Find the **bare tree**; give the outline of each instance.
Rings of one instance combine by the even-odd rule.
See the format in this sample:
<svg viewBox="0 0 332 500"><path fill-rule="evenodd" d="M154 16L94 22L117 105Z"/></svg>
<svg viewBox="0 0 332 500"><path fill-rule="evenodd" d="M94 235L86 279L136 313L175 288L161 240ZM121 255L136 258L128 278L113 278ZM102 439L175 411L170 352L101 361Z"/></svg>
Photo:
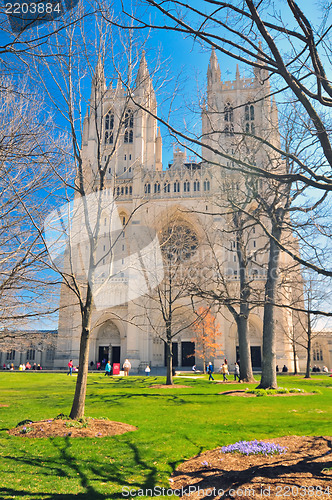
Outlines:
<svg viewBox="0 0 332 500"><path fill-rule="evenodd" d="M10 337L14 343L14 336L22 337L22 332L30 328L30 324L34 319L56 312L50 298L56 293L55 284L40 277L48 268L41 262L46 253L40 238L40 233L32 223L31 218L42 221L41 208L47 204L48 197L53 188L51 171L49 167L50 163L57 169L60 163L59 150L63 145L53 128L50 118L43 111L43 102L31 90L25 80L3 78L0 96L0 190L1 194L0 213L0 241L2 250L0 260L0 302L1 306L0 321L1 336L8 343ZM45 298L45 288L49 289L48 299Z"/></svg>
<svg viewBox="0 0 332 500"><path fill-rule="evenodd" d="M293 313L296 319L296 325L293 330L293 335L292 342L294 353L294 358L297 349L304 349L306 353L306 365L305 378L311 378L311 368L313 347L315 339L320 336L322 332L318 325L324 321L324 316L318 314L320 305L324 302L324 297L329 287L329 283L325 280L322 282L306 272L302 290L299 291L299 295L294 298L294 305L301 306L301 309L305 309L305 312L296 310ZM294 359L294 367L296 373L296 363Z"/></svg>
<svg viewBox="0 0 332 500"><path fill-rule="evenodd" d="M253 223L251 217L234 207L233 202L238 207L246 208L251 200L244 188L243 182L233 179L223 199L219 200L210 216L218 219L216 226L211 233L211 222L204 228L205 240L205 245L208 249L210 273L191 283L192 294L202 297L207 301L227 308L236 323L239 343L240 371L241 380L249 382L254 381L251 358L249 331L249 315L254 309L262 304L261 295L263 291L261 284L265 279L265 265L261 257L267 251L263 243L266 239L260 238L256 231L260 227ZM253 248L253 241L263 242Z"/></svg>
<svg viewBox="0 0 332 500"><path fill-rule="evenodd" d="M135 279L127 287L123 298L119 289L119 282L124 283L134 268L129 257L122 266L120 255L123 242L130 234L130 225L133 217L145 201L140 199L125 216L118 212L117 200L132 194L137 162L135 157L121 172L118 157L120 145L133 144L134 124L140 120L148 122L148 113L143 110L149 107L152 113L156 112L155 99L148 75L145 57L139 63L137 43L130 34L116 37L115 31L97 15L92 22L97 35L94 40L90 40L91 24L77 23L54 35L52 52L45 58L34 58L34 78L38 81L57 120L66 128L72 148L65 151L67 164L71 164L71 172L54 171L65 190L62 194L67 203L53 211L45 220L45 235L36 223L51 259L50 268L60 276L62 281L62 293L60 307L66 309L75 322L79 316L77 329L80 333L79 370L70 417L76 419L84 415L91 334L96 325L92 314L101 308L109 308L133 299L131 288ZM108 87L104 74L104 67L109 68L114 81ZM135 104L127 88L134 88L140 107ZM135 238L128 242L128 248L135 246ZM91 98L86 97L92 79Z"/></svg>
<svg viewBox="0 0 332 500"><path fill-rule="evenodd" d="M190 286L191 280L190 274L198 263L193 257L198 251L199 243L197 235L180 210L171 210L167 215L163 214L162 223L156 223L159 236L162 258L162 268L163 278L161 282L157 275L160 271L160 266L154 264L149 272L155 275L154 281L158 285L149 291L138 304L138 311L144 311L143 315L139 312L137 317L131 320L141 323L140 317L147 320L149 329L152 336L161 340L165 345L165 353L167 370L166 385L173 385L173 342L184 332L189 332L189 337L192 336L194 326L200 318L200 314L195 314L193 309L194 303Z"/></svg>

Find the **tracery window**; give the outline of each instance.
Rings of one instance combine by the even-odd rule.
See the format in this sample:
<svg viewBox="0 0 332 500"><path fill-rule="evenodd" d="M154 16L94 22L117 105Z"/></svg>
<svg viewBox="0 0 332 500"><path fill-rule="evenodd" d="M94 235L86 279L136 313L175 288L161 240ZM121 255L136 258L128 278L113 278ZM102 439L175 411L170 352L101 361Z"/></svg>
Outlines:
<svg viewBox="0 0 332 500"><path fill-rule="evenodd" d="M113 144L113 139L114 119L114 114L113 114L109 112L109 113L106 114L105 119L105 144Z"/></svg>
<svg viewBox="0 0 332 500"><path fill-rule="evenodd" d="M227 122L233 122L233 108L229 102L225 105L224 112L224 120Z"/></svg>
<svg viewBox="0 0 332 500"><path fill-rule="evenodd" d="M185 223L173 223L162 232L162 239L161 246L162 252L165 258L172 261L184 261L189 259L196 253L198 246L198 238L195 232Z"/></svg>
<svg viewBox="0 0 332 500"><path fill-rule="evenodd" d="M318 344L316 343L313 348L313 361L323 361L323 352L322 347Z"/></svg>
<svg viewBox="0 0 332 500"><path fill-rule="evenodd" d="M245 107L245 120L246 124L245 125L245 129L246 133L250 133L254 134L255 132L255 126L253 122L254 122L255 118L255 110L254 105L248 103Z"/></svg>
<svg viewBox="0 0 332 500"><path fill-rule="evenodd" d="M195 193L196 191L200 191L200 181L196 180L194 182L194 189Z"/></svg>
<svg viewBox="0 0 332 500"><path fill-rule="evenodd" d="M175 181L174 184L173 189L174 187L174 192L180 192L180 183L177 181Z"/></svg>
<svg viewBox="0 0 332 500"><path fill-rule="evenodd" d="M209 180L205 180L203 185L204 189L204 191L210 191L210 182Z"/></svg>
<svg viewBox="0 0 332 500"><path fill-rule="evenodd" d="M150 183L146 183L144 187L144 190L145 194L150 194L151 190L151 187Z"/></svg>
<svg viewBox="0 0 332 500"><path fill-rule="evenodd" d="M160 183L158 182L157 181L154 185L154 193L160 193Z"/></svg>
<svg viewBox="0 0 332 500"><path fill-rule="evenodd" d="M190 190L190 183L189 181L185 181L184 184L184 192L189 192Z"/></svg>
<svg viewBox="0 0 332 500"><path fill-rule="evenodd" d="M30 361L35 359L35 349L28 349L27 351L26 358L29 362Z"/></svg>
<svg viewBox="0 0 332 500"><path fill-rule="evenodd" d="M133 143L133 138L134 118L134 114L132 110L128 109L125 114L124 125L125 132L124 133L124 142L127 143Z"/></svg>

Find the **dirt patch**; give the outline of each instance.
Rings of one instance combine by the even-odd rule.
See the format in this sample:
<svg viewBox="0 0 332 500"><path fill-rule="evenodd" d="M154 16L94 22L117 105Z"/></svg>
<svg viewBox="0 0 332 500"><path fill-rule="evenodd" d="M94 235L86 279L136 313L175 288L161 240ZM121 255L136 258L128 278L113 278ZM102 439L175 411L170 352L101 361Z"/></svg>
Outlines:
<svg viewBox="0 0 332 500"><path fill-rule="evenodd" d="M53 420L44 420L23 425L8 431L9 435L32 438L57 437L58 436L62 437L66 436L73 437L103 437L117 435L127 432L137 430L137 428L129 424L101 419L95 419L89 418L88 421L87 427L75 427L75 425L79 425L76 421L70 420L63 420L59 419Z"/></svg>
<svg viewBox="0 0 332 500"><path fill-rule="evenodd" d="M268 396L276 397L283 396L306 396L317 395L317 393L303 392L304 393L298 392L294 392L296 393L284 393L286 394L280 393L269 395L268 393Z"/></svg>
<svg viewBox="0 0 332 500"><path fill-rule="evenodd" d="M286 436L282 438L264 440L285 446L287 450L285 454L268 456L257 455L245 456L239 454L221 453L219 448L201 454L183 463L171 477L171 486L173 490L184 488L181 498L213 498L217 499L251 497L259 498L278 499L287 497L294 498L318 498L326 500L332 498L332 470L328 470L332 465L332 437L310 437Z"/></svg>
<svg viewBox="0 0 332 500"><path fill-rule="evenodd" d="M220 395L241 396L239 397L256 397L255 395L242 390L235 390L233 391L226 391L218 393Z"/></svg>
<svg viewBox="0 0 332 500"><path fill-rule="evenodd" d="M220 395L226 395L244 397L260 397L255 394L249 393L247 391L241 390L235 390L233 391L226 391L218 393ZM316 393L302 392L296 392L292 393L283 393L271 394L267 394L261 397L270 396L274 397L277 396L300 396L316 395Z"/></svg>
<svg viewBox="0 0 332 500"><path fill-rule="evenodd" d="M190 388L190 386L175 384L177 385L165 385L162 384L158 385L153 385L148 387L150 388L155 389L166 389L183 388Z"/></svg>

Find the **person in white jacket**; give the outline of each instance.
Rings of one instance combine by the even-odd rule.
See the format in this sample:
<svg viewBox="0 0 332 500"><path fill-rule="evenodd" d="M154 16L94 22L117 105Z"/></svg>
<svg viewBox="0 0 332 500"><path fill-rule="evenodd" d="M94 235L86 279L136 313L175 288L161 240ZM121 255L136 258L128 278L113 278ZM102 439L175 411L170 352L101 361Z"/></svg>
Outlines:
<svg viewBox="0 0 332 500"><path fill-rule="evenodd" d="M124 375L127 376L128 376L131 368L131 364L129 360L127 359L125 359L125 361L123 365Z"/></svg>

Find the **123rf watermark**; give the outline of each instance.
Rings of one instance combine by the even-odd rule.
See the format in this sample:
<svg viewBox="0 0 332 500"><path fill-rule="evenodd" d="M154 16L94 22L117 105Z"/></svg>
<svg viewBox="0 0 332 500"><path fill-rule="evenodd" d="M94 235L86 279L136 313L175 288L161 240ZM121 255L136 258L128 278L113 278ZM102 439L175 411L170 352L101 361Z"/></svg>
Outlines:
<svg viewBox="0 0 332 500"><path fill-rule="evenodd" d="M169 497L173 496L184 497L189 497L194 494L200 498L216 497L235 498L252 498L256 497L265 498L304 498L319 497L325 500L331 498L332 492L332 487L327 486L323 488L319 486L291 486L287 485L273 486L262 486L256 489L251 488L223 489L214 487L212 488L200 488L199 486L191 485L186 487L174 488L157 487L144 489L135 489L126 486L122 488L122 497L127 498L152 497Z"/></svg>

